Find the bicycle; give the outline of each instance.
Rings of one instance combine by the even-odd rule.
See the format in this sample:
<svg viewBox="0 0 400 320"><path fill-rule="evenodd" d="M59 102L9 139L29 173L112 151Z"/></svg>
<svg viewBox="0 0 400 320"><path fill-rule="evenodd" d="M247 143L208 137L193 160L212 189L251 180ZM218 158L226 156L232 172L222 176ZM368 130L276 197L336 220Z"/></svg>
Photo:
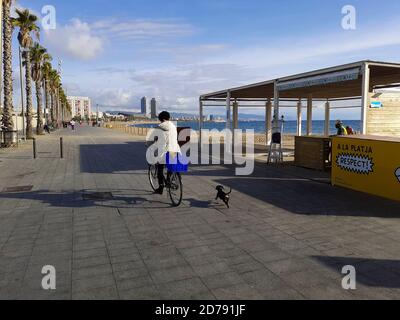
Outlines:
<svg viewBox="0 0 400 320"><path fill-rule="evenodd" d="M180 172L172 172L165 167L164 168L164 174L163 172L164 180L164 184L168 191L171 202L176 207L180 205L182 201L183 193L182 180ZM150 184L153 190L157 190L159 186L158 179L158 166L154 165L149 165L149 169L148 172Z"/></svg>

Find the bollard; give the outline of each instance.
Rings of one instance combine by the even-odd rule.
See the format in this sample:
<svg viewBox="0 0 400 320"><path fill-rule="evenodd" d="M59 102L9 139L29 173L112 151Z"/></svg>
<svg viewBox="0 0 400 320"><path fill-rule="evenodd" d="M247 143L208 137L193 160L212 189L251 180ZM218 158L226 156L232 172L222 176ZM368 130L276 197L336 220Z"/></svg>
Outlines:
<svg viewBox="0 0 400 320"><path fill-rule="evenodd" d="M60 137L60 158L63 159L64 158L63 155L63 139L64 138Z"/></svg>
<svg viewBox="0 0 400 320"><path fill-rule="evenodd" d="M33 156L35 160L37 157L37 149L36 142L36 138L33 138Z"/></svg>

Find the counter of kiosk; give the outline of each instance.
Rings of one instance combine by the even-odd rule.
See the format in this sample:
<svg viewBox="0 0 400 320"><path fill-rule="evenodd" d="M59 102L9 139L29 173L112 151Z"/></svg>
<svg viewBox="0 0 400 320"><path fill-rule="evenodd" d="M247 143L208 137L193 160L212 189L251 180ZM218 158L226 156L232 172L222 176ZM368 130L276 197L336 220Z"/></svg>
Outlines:
<svg viewBox="0 0 400 320"><path fill-rule="evenodd" d="M341 136L333 137L332 142L332 185L344 187L394 200L400 200L400 138L375 136L369 135L360 135L358 136Z"/></svg>
<svg viewBox="0 0 400 320"><path fill-rule="evenodd" d="M330 156L331 150L330 151L331 138L326 136L295 136L295 165L301 167L322 171L329 171L331 167L331 160Z"/></svg>

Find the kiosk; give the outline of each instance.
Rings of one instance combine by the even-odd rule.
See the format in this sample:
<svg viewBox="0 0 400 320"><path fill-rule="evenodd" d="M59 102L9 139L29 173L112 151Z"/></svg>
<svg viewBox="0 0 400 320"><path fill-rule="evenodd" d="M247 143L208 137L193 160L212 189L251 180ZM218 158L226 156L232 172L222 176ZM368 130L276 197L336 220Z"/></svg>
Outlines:
<svg viewBox="0 0 400 320"><path fill-rule="evenodd" d="M344 187L391 199L400 201L400 138L390 137L381 137L369 135L363 136L348 136L334 137L332 144L332 185Z"/></svg>

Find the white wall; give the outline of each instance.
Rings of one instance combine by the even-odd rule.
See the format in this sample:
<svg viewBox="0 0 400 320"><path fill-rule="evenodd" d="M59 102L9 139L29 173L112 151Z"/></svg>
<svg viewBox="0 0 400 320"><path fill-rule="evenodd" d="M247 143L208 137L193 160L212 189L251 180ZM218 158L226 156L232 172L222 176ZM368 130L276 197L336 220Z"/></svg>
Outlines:
<svg viewBox="0 0 400 320"><path fill-rule="evenodd" d="M23 117L14 115L13 117L14 129L21 133L22 133L23 125ZM36 129L37 119L35 116L32 120L32 126L35 131ZM45 119L43 117L43 124L45 123ZM26 126L26 123L25 124Z"/></svg>

